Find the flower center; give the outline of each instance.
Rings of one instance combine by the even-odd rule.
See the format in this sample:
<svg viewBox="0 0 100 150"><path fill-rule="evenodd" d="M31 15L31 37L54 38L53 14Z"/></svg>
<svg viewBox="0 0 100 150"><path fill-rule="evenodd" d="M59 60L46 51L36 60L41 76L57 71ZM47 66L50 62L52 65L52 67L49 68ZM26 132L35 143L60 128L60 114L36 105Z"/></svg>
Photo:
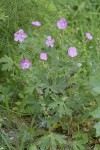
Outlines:
<svg viewBox="0 0 100 150"><path fill-rule="evenodd" d="M27 67L28 63L24 63L24 66Z"/></svg>
<svg viewBox="0 0 100 150"><path fill-rule="evenodd" d="M50 43L48 44L52 44L52 41L51 40L47 41Z"/></svg>
<svg viewBox="0 0 100 150"><path fill-rule="evenodd" d="M19 37L22 37L22 33L19 33Z"/></svg>

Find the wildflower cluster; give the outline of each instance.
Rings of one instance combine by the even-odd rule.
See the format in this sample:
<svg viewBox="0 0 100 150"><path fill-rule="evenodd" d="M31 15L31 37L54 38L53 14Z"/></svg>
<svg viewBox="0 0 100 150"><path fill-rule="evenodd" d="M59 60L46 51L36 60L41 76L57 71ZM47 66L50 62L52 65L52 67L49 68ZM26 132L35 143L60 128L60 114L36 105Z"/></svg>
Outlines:
<svg viewBox="0 0 100 150"><path fill-rule="evenodd" d="M14 34L14 40L16 41L23 42L27 36L26 32L25 34L24 31L21 29L15 33ZM65 20L67 19L62 18L61 19L57 21L57 27L62 30L65 30L68 25L67 21ZM21 60L20 64L22 69L26 69L30 68L32 64L29 59L26 58L26 59ZM47 36L47 38L45 42L45 43L47 47L52 47L50 48L54 47L55 39L54 40L51 36ZM78 53L76 48L74 47L69 47L68 51L68 55L73 58L77 56ZM40 60L48 61L47 60L48 58L47 53L43 52L41 52L40 55ZM38 21L35 22L34 20L32 23L32 25L37 27L41 26L41 23ZM91 40L94 38L90 35L91 34L87 32L86 34L86 38L89 40Z"/></svg>

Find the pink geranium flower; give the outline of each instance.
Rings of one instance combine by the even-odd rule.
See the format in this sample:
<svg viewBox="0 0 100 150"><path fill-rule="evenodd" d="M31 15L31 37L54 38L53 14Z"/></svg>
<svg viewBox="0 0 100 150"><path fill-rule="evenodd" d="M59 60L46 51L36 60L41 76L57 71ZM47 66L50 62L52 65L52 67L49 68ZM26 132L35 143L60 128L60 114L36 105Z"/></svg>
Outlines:
<svg viewBox="0 0 100 150"><path fill-rule="evenodd" d="M77 55L77 51L75 47L70 47L68 50L68 55L72 57L78 56Z"/></svg>
<svg viewBox="0 0 100 150"><path fill-rule="evenodd" d="M48 36L45 43L48 47L53 47L54 45L55 40L50 37L52 36Z"/></svg>
<svg viewBox="0 0 100 150"><path fill-rule="evenodd" d="M16 41L23 42L24 40L27 36L26 32L25 34L24 31L21 29L15 33L14 34L14 40Z"/></svg>
<svg viewBox="0 0 100 150"><path fill-rule="evenodd" d="M61 18L57 23L58 28L63 30L64 29L67 27L67 21L63 18Z"/></svg>
<svg viewBox="0 0 100 150"><path fill-rule="evenodd" d="M93 38L90 34L89 32L86 33L86 37L88 40L92 40Z"/></svg>
<svg viewBox="0 0 100 150"><path fill-rule="evenodd" d="M37 21L35 23L33 20L32 25L35 26L39 26L37 27L41 26L41 23Z"/></svg>
<svg viewBox="0 0 100 150"><path fill-rule="evenodd" d="M41 53L40 55L40 59L43 60L45 60L46 62L47 58L47 54L45 53Z"/></svg>
<svg viewBox="0 0 100 150"><path fill-rule="evenodd" d="M30 68L30 67L32 64L29 59L24 59L22 60L21 60L20 64L22 69L26 69Z"/></svg>

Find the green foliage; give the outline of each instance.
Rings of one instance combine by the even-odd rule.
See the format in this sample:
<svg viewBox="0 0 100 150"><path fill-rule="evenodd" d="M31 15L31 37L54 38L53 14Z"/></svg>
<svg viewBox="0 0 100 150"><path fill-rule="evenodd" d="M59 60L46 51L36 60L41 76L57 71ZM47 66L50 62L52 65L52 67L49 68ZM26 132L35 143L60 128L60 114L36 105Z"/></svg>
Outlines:
<svg viewBox="0 0 100 150"><path fill-rule="evenodd" d="M63 145L67 144L66 139L65 141L66 136L58 134L52 133L48 134L50 135L45 135L44 137L40 138L40 141L39 139L38 144L41 150L43 150L51 148L54 150L56 150L58 144L60 148L61 145Z"/></svg>
<svg viewBox="0 0 100 150"><path fill-rule="evenodd" d="M97 73L95 74L97 75L90 77L90 84L92 88L91 90L94 96L96 96L100 95L100 71Z"/></svg>
<svg viewBox="0 0 100 150"><path fill-rule="evenodd" d="M2 147L0 147L0 150L4 150L4 148Z"/></svg>
<svg viewBox="0 0 100 150"><path fill-rule="evenodd" d="M36 146L32 144L29 148L29 150L37 150L37 147Z"/></svg>
<svg viewBox="0 0 100 150"><path fill-rule="evenodd" d="M7 18L7 17L3 11L3 10L0 6L0 22L3 22L1 21L5 22Z"/></svg>
<svg viewBox="0 0 100 150"><path fill-rule="evenodd" d="M88 135L83 133L78 132L74 134L73 137L73 143L72 144L73 150L81 150L79 149L84 150L86 149L86 144L88 141Z"/></svg>
<svg viewBox="0 0 100 150"><path fill-rule="evenodd" d="M98 107L98 108L90 113L94 118L100 118L100 107Z"/></svg>
<svg viewBox="0 0 100 150"><path fill-rule="evenodd" d="M13 70L13 65L14 63L12 59L10 59L12 58L7 56L7 55L3 55L5 56L1 58L0 63L3 63L2 70L3 71L8 70L9 71Z"/></svg>
<svg viewBox="0 0 100 150"><path fill-rule="evenodd" d="M1 83L0 88L0 130L2 134L0 134L0 140L3 144L0 148L16 150L22 149L37 150L37 149L46 150L51 149L56 150L57 148L62 149L68 145L70 149L77 150L84 150L91 147L89 140L93 138L94 150L98 150L100 149L96 141L100 134L100 121L99 123L100 115L100 68L99 64L100 60L99 41L100 36L99 31L100 14L99 12L100 8L99 4L99 0L69 0L71 1L63 0L22 0L2 0L0 3L0 43L1 49L0 57L1 55L0 63L1 67L0 80ZM20 43L14 41L14 33L20 29L23 29L27 33L27 37L24 42ZM65 18L68 22L68 27L64 30L59 30L56 25L57 21L61 18ZM20 66L20 60L27 58L32 62L32 67L29 69L22 70ZM50 34L55 40L55 44L53 48L50 48L45 45L45 40ZM69 57L67 53L70 46L76 47L78 53L77 57L73 58ZM39 57L41 52L46 52L48 57L48 61L41 61ZM31 25L32 21L41 21L41 27L35 27ZM93 37L92 41L87 40L85 36L85 32L90 32ZM98 122L94 126L94 119ZM96 136L93 128L93 126L96 130ZM77 65L81 63L81 67Z"/></svg>
<svg viewBox="0 0 100 150"><path fill-rule="evenodd" d="M98 108L92 112L90 114L95 118L100 119L100 107ZM96 135L97 137L100 136L100 121L98 122L94 125L94 127L96 130Z"/></svg>
<svg viewBox="0 0 100 150"><path fill-rule="evenodd" d="M67 106L65 102L66 98L64 101L63 98L59 98L59 96L54 95L56 96L53 95L51 96L54 101L55 102L50 103L48 107L48 108L56 111L57 112L58 112L60 119L63 115L67 115L71 116L72 112L73 111L69 108Z"/></svg>
<svg viewBox="0 0 100 150"><path fill-rule="evenodd" d="M94 125L94 127L96 130L96 135L97 137L100 136L100 121L98 122Z"/></svg>
<svg viewBox="0 0 100 150"><path fill-rule="evenodd" d="M100 149L100 145L98 144L96 144L94 148L94 150L99 150Z"/></svg>

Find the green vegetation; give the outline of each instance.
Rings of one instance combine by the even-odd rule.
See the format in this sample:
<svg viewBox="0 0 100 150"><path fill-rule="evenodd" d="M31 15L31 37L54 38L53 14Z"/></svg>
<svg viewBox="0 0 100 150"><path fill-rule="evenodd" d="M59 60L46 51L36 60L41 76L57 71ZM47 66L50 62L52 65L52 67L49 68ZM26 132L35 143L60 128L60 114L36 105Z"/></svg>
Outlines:
<svg viewBox="0 0 100 150"><path fill-rule="evenodd" d="M0 74L0 150L67 150L100 150L100 73L100 28L100 0L1 0L0 3ZM24 42L18 42L14 41L14 33L20 29L23 29L26 34L28 35ZM32 66L28 69L21 70L20 60L27 58L32 62ZM64 30L57 29L57 21L64 17L68 23L68 27ZM74 59L68 56L68 47L76 47L78 54ZM48 35L55 39L54 48L49 47L44 43ZM47 61L40 60L39 56L41 52L46 52L48 57ZM42 24L39 28L31 25L32 21L38 21ZM85 35L87 31L93 36L93 40L88 40Z"/></svg>

